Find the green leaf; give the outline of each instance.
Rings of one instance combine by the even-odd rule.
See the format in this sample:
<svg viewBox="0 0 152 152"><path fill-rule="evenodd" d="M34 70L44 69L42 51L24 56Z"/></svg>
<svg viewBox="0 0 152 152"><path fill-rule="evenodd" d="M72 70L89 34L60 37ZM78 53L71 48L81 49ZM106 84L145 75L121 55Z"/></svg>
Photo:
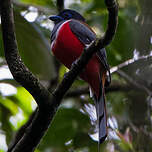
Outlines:
<svg viewBox="0 0 152 152"><path fill-rule="evenodd" d="M27 90L22 87L18 87L17 90L17 94L9 98L12 98L24 112L24 113L28 115L32 113L33 109L32 111L32 101L34 101L33 97L32 96Z"/></svg>
<svg viewBox="0 0 152 152"><path fill-rule="evenodd" d="M120 140L117 141L119 145L123 150L124 151L126 152L130 151L134 152L133 146L131 142L127 141L126 140L123 134L120 133L119 130L116 130L116 134L119 136Z"/></svg>
<svg viewBox="0 0 152 152"><path fill-rule="evenodd" d="M13 128L10 122L9 121L10 117L12 114L10 110L6 107L2 105L0 105L0 120L1 124L0 129L5 132L6 138L7 143L9 143L11 139L13 132Z"/></svg>
<svg viewBox="0 0 152 152"><path fill-rule="evenodd" d="M45 80L50 80L54 75L54 69L52 61L52 56L50 52L49 42L45 37L36 24L27 22L22 16L20 16L18 12L15 12L15 22L17 39L18 43L19 51L20 54L22 59L26 65L33 73L38 75L40 79Z"/></svg>
<svg viewBox="0 0 152 152"><path fill-rule="evenodd" d="M0 96L0 104L2 105L9 110L12 114L13 115L15 115L18 111L18 106L11 100L7 98L2 98L2 96Z"/></svg>
<svg viewBox="0 0 152 152"><path fill-rule="evenodd" d="M122 115L126 112L125 107L127 107L126 102L127 98L125 94L121 92L116 92L118 93L111 93L107 95L108 107L107 109L112 110L112 114L113 113L116 115Z"/></svg>
<svg viewBox="0 0 152 152"><path fill-rule="evenodd" d="M135 40L138 36L138 33L139 27L133 20L128 18L128 20L126 15L120 13L119 18L119 22L116 34L112 43L108 47L107 52L108 56L108 60L111 65L116 65L122 62L131 58L132 58L133 54L133 50L135 49Z"/></svg>
<svg viewBox="0 0 152 152"><path fill-rule="evenodd" d="M65 147L65 143L74 138L80 130L86 133L87 133L89 128L90 128L90 124L88 116L87 116L83 114L79 111L78 110L73 108L69 109L65 108L60 108L56 115L55 119L53 120L52 124L42 142L39 147L41 149L43 149L45 147L51 147L49 146L58 147Z"/></svg>
<svg viewBox="0 0 152 152"><path fill-rule="evenodd" d="M51 0L20 0L18 1L22 2L26 4L30 4L37 5L51 7L49 6L53 7L52 6L56 7L53 5L53 1Z"/></svg>
<svg viewBox="0 0 152 152"><path fill-rule="evenodd" d="M90 9L88 11L90 12L95 10L98 11L102 11L106 9L105 4L103 0L96 0L92 1L92 2L90 6Z"/></svg>
<svg viewBox="0 0 152 152"><path fill-rule="evenodd" d="M69 71L68 68L67 68L63 65L61 65L59 71L59 81L62 81L63 78L65 73Z"/></svg>

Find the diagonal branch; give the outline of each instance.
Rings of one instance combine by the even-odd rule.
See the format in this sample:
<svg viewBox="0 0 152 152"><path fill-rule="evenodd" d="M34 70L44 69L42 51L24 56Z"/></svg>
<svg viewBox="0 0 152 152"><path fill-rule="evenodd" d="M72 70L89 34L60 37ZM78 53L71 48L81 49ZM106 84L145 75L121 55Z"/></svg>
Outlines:
<svg viewBox="0 0 152 152"><path fill-rule="evenodd" d="M122 63L118 65L111 68L110 71L112 73L116 72L125 67L131 64L141 61L147 60L151 60L152 59L152 55L150 54L148 55L139 56L138 59L134 59L134 58L129 59Z"/></svg>
<svg viewBox="0 0 152 152"><path fill-rule="evenodd" d="M117 73L122 77L133 86L138 89L141 90L145 91L147 94L147 95L151 96L152 95L152 91L145 86L139 83L135 80L132 78L127 74L121 70L117 70Z"/></svg>
<svg viewBox="0 0 152 152"><path fill-rule="evenodd" d="M27 68L23 63L18 53L17 43L15 34L14 29L14 21L11 0L1 0L1 6L0 4L1 11L2 29L4 45L5 56L9 67L15 80L28 90L34 98L38 105L38 111L32 122L26 130L24 134L11 151L16 152L33 152L36 147L40 141L50 124L50 123L54 117L64 95L71 86L75 79L82 71L85 66L89 61L94 53L98 50L108 45L111 41L115 33L117 25L117 18L118 8L116 4L115 0L106 0L106 4L109 12L109 16L108 27L104 37L98 40L93 42L89 47L85 49L82 55L77 62L68 73L61 83L53 93L53 95L49 93L49 91L42 86L38 80Z"/></svg>

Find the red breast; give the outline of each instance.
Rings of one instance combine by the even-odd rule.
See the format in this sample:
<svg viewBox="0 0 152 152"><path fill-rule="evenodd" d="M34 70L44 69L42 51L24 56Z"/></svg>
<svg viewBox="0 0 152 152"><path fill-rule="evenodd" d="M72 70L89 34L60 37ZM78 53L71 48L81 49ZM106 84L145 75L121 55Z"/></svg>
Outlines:
<svg viewBox="0 0 152 152"><path fill-rule="evenodd" d="M57 31L55 40L53 41L51 46L53 53L59 61L65 65L66 67L70 69L71 65L81 54L85 46L84 46L72 32L69 26L69 21L71 20L69 20L60 25L60 26ZM98 97L99 94L99 77L100 67L101 65L99 60L97 56L95 55L94 55L87 65L84 71L80 76L82 79L88 82Z"/></svg>

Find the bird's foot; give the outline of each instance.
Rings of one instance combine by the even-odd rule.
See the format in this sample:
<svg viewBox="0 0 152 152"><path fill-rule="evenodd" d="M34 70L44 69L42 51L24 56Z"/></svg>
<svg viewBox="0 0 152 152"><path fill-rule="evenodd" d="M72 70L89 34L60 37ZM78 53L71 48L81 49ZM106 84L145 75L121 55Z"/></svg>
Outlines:
<svg viewBox="0 0 152 152"><path fill-rule="evenodd" d="M71 70L76 64L77 66L78 59L76 59L71 65ZM83 69L82 70L81 75L84 71L85 73L85 68Z"/></svg>
<svg viewBox="0 0 152 152"><path fill-rule="evenodd" d="M63 77L65 77L63 78L67 77L68 73L69 72L65 72Z"/></svg>
<svg viewBox="0 0 152 152"><path fill-rule="evenodd" d="M71 65L71 69L77 64L78 60L77 58Z"/></svg>

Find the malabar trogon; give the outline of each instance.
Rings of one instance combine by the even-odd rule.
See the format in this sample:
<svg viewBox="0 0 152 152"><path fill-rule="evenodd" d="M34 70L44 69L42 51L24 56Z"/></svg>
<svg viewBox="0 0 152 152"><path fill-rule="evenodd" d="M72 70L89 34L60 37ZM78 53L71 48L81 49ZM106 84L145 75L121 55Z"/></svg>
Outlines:
<svg viewBox="0 0 152 152"><path fill-rule="evenodd" d="M73 10L65 9L57 15L56 16L52 16L51 15L50 20L54 21L55 25L51 34L51 48L56 58L68 68L70 69L71 66L77 59L81 54L86 46L96 39L96 35L91 28L87 25L83 16L82 16L77 12ZM80 75L80 77L88 83L92 91L94 100L95 100L95 103L97 114L99 129L99 142L102 143L105 139L107 136L107 121L104 89L106 80L110 80L108 79L107 78L107 72L108 70L110 76L109 67L109 66L107 62L106 53L105 49L103 48L96 53L89 62L84 70Z"/></svg>

